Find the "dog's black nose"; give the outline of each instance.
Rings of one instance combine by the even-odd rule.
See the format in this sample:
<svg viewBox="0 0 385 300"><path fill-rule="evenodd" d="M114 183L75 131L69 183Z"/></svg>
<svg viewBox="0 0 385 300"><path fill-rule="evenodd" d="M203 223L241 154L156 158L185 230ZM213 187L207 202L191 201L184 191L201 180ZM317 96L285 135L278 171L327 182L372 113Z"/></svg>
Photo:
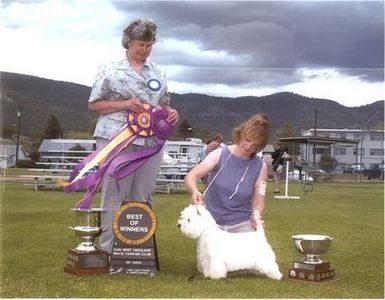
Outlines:
<svg viewBox="0 0 385 300"><path fill-rule="evenodd" d="M179 229L181 226L182 225L178 223L177 225Z"/></svg>

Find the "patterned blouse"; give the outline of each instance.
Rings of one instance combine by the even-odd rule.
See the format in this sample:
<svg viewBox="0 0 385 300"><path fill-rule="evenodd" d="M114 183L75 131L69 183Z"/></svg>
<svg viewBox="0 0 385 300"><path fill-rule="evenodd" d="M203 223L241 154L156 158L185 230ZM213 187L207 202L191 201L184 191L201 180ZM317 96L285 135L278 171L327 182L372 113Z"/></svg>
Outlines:
<svg viewBox="0 0 385 300"><path fill-rule="evenodd" d="M133 97L137 98L158 108L161 100L169 100L169 95L167 91L167 86L165 73L161 71L157 64L147 60L144 65L140 76L130 65L127 58L122 60L108 63L100 66L90 95L89 102L93 102L104 99L112 101L126 100ZM120 128L126 124L127 112L123 111L99 116L94 133L94 138L99 138L110 139ZM133 143L137 145L146 145L150 146L154 143L153 138L139 138Z"/></svg>

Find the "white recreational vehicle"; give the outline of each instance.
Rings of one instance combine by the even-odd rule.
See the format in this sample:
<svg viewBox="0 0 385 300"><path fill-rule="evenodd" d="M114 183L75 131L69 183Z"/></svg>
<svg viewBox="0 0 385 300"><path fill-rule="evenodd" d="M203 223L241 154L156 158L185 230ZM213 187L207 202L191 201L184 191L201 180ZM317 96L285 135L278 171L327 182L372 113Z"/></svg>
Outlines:
<svg viewBox="0 0 385 300"><path fill-rule="evenodd" d="M194 165L198 163L200 158L199 157L200 153L202 149L205 145L201 139L195 138L188 138L184 141L167 141L164 148L166 153L174 159L181 163L189 165Z"/></svg>
<svg viewBox="0 0 385 300"><path fill-rule="evenodd" d="M84 152L84 156L96 149L95 140L60 139L45 139L40 146L39 151L42 161L46 161L50 158L50 161L58 161L63 157L68 156L68 153L73 152ZM190 165L196 165L199 161L199 154L204 145L201 139L195 138L191 138L184 141L166 141L164 155L165 164L170 164L171 161ZM84 151L74 151L70 148L79 145L86 149Z"/></svg>
<svg viewBox="0 0 385 300"><path fill-rule="evenodd" d="M194 138L190 138L183 141L166 141L163 159L162 166L158 174L157 185L156 190L159 192L164 192L168 193L173 190L178 191L184 186L184 178L187 174L200 160L200 154L202 149L205 145L200 139Z"/></svg>

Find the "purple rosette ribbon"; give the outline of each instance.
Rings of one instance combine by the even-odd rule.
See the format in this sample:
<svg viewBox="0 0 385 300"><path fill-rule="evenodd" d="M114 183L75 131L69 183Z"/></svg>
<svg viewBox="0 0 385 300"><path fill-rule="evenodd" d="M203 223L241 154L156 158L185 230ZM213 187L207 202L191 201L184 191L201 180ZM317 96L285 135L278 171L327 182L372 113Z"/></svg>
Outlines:
<svg viewBox="0 0 385 300"><path fill-rule="evenodd" d="M135 113L129 112L127 118L127 124L113 137L110 140L105 147L99 149L83 159L74 169L71 174L69 182L60 182L59 185L63 186L65 192L70 192L78 190L82 188L88 188L82 199L77 203L76 207L83 209L90 209L94 196L104 176L113 176L117 181L117 185L119 180L129 175L139 168L152 156L158 153L162 148L167 139L171 134L173 130L173 125L167 122L168 112L163 109L157 109L150 105L145 104L145 110L140 113ZM137 137L154 137L156 142L153 147L145 148L134 151L121 154L123 150L133 143ZM99 168L95 171L91 172L98 165Z"/></svg>

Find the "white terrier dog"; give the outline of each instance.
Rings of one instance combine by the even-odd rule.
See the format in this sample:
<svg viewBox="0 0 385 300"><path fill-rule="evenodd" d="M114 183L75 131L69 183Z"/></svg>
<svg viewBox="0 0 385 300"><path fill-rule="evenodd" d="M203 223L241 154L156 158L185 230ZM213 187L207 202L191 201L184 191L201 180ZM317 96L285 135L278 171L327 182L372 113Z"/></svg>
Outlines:
<svg viewBox="0 0 385 300"><path fill-rule="evenodd" d="M216 223L209 211L202 205L193 205L191 204L181 212L181 216L178 221L178 226L183 234L188 237L193 239L197 239L197 265L198 269L204 276L213 279L225 278L228 271L247 270L264 274L270 278L278 280L283 277L275 260L275 254L267 242L262 225L256 232L231 233L221 230Z"/></svg>

